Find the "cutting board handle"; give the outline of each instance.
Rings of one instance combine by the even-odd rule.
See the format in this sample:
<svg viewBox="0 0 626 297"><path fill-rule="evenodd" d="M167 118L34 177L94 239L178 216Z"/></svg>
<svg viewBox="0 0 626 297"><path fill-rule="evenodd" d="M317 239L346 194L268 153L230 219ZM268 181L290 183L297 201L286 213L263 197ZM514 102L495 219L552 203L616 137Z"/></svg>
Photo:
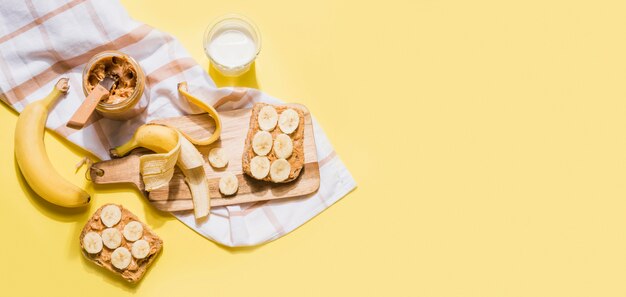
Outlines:
<svg viewBox="0 0 626 297"><path fill-rule="evenodd" d="M131 154L131 155L121 158L96 163L91 166L89 173L91 180L96 184L108 184L131 183L141 190L143 189L143 184L140 178L139 169L139 154Z"/></svg>

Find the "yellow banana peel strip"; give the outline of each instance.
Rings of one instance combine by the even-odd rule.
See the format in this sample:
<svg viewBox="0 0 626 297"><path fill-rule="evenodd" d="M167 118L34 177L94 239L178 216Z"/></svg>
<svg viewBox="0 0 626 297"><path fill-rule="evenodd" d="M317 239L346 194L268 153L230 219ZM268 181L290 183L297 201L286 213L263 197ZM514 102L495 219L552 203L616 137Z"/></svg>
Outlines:
<svg viewBox="0 0 626 297"><path fill-rule="evenodd" d="M168 185L173 175L175 166L179 158L181 145L180 146L180 138L178 143L171 151L164 153L150 154L142 155L140 158L140 171L144 184L145 190L150 191Z"/></svg>
<svg viewBox="0 0 626 297"><path fill-rule="evenodd" d="M215 124L215 130L213 134L209 137L201 139L197 139L186 133L182 131L180 131L183 136L196 145L202 145L200 146L208 145L218 140L220 136L222 127L221 121L217 112L213 107L207 104L203 101L192 95L188 91L188 87L186 82L182 82L178 84L178 90L188 101L197 106L207 113L214 120Z"/></svg>

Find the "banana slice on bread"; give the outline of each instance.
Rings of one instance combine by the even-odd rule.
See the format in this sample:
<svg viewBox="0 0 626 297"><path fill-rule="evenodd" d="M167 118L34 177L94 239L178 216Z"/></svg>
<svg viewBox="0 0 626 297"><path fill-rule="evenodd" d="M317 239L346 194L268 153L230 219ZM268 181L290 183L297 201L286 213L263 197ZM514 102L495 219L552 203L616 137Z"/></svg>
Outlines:
<svg viewBox="0 0 626 297"><path fill-rule="evenodd" d="M256 103L253 108L242 160L242 166L245 173L255 179L279 183L294 181L299 175L304 165L304 112L295 106L278 106L261 103Z"/></svg>
<svg viewBox="0 0 626 297"><path fill-rule="evenodd" d="M274 140L273 149L274 149L274 153L276 157L282 159L286 159L290 157L293 151L293 142L290 137L289 135L283 134L278 134Z"/></svg>
<svg viewBox="0 0 626 297"><path fill-rule="evenodd" d="M120 205L108 204L97 210L84 226L80 236L80 245L86 258L98 265L120 275L129 282L136 282L141 279L162 248L163 243L161 239L132 213Z"/></svg>
<svg viewBox="0 0 626 297"><path fill-rule="evenodd" d="M267 106L263 106L259 112L258 117L258 123L261 130L268 131L272 131L275 127L278 121L278 115L276 110L273 106L269 105L265 105Z"/></svg>

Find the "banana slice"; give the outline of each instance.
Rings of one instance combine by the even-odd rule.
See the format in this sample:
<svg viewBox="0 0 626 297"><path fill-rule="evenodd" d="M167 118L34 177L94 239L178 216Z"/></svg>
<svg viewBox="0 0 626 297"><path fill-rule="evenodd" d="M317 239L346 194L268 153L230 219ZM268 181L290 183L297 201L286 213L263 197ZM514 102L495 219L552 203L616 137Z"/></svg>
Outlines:
<svg viewBox="0 0 626 297"><path fill-rule="evenodd" d="M102 249L103 248L103 244L102 239L98 233L91 231L93 232L88 232L83 238L83 247L86 252L90 254L95 254L99 253Z"/></svg>
<svg viewBox="0 0 626 297"><path fill-rule="evenodd" d="M127 248L123 247L119 247L112 252L111 257L111 262L113 266L120 270L122 270L126 269L129 265L131 261L131 254L129 250Z"/></svg>
<svg viewBox="0 0 626 297"><path fill-rule="evenodd" d="M213 167L217 168L221 168L225 167L228 163L228 159L226 155L226 152L221 148L214 148L210 150L208 157L209 162Z"/></svg>
<svg viewBox="0 0 626 297"><path fill-rule="evenodd" d="M259 111L258 118L259 127L263 130L266 131L272 131L275 127L277 123L278 119L278 115L277 112L274 107L268 105L266 106L265 106Z"/></svg>
<svg viewBox="0 0 626 297"><path fill-rule="evenodd" d="M150 244L145 240L141 239L133 243L131 250L132 256L137 259L142 259L146 257L150 252Z"/></svg>
<svg viewBox="0 0 626 297"><path fill-rule="evenodd" d="M291 139L288 135L284 134L278 134L274 140L274 144L273 146L274 152L277 158L282 159L286 159L290 157L292 153L293 149L293 143Z"/></svg>
<svg viewBox="0 0 626 297"><path fill-rule="evenodd" d="M262 179L266 177L268 174L270 170L270 162L268 158L264 156L257 156L253 158L252 158L250 162L250 170L253 176L254 177L258 179Z"/></svg>
<svg viewBox="0 0 626 297"><path fill-rule="evenodd" d="M106 205L102 210L100 214L100 217L103 224L108 227L112 227L118 223L121 219L121 211L119 207L115 205Z"/></svg>
<svg viewBox="0 0 626 297"><path fill-rule="evenodd" d="M143 236L143 227L141 223L136 221L132 221L125 225L125 226L123 230L123 234L125 238L129 241L135 241L139 239Z"/></svg>
<svg viewBox="0 0 626 297"><path fill-rule="evenodd" d="M277 159L271 164L270 173L270 177L273 182L281 182L287 179L290 173L291 169L291 167L288 161L284 159Z"/></svg>
<svg viewBox="0 0 626 297"><path fill-rule="evenodd" d="M273 141L272 142L272 137L270 133L266 131L258 131L254 136L252 142L252 146L253 150L256 154L260 156L264 156L268 154L271 150Z"/></svg>
<svg viewBox="0 0 626 297"><path fill-rule="evenodd" d="M114 228L106 228L102 233L101 238L102 236L102 241L105 246L110 249L115 249L120 246L122 239L122 235L118 229Z"/></svg>
<svg viewBox="0 0 626 297"><path fill-rule="evenodd" d="M300 120L298 113L295 110L291 109L287 109L280 114L278 125L281 130L282 131L287 134L291 134L292 133L298 128Z"/></svg>
<svg viewBox="0 0 626 297"><path fill-rule="evenodd" d="M237 178L234 174L230 173L226 175L221 177L219 181L219 189L222 194L227 195L232 195L237 192L238 188L238 180Z"/></svg>

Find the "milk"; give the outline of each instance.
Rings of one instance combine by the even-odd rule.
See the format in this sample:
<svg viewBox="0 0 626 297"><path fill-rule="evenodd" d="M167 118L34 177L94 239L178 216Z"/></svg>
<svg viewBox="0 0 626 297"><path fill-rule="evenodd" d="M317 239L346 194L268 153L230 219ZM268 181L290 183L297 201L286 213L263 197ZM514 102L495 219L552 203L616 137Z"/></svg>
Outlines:
<svg viewBox="0 0 626 297"><path fill-rule="evenodd" d="M242 31L236 30L227 30L217 34L210 42L208 49L211 57L218 63L229 68L236 68L241 67L253 60L256 53L257 46L251 37Z"/></svg>
<svg viewBox="0 0 626 297"><path fill-rule="evenodd" d="M246 72L260 51L261 37L257 27L249 20L241 15L229 14L219 18L205 30L204 43L204 49L213 66L226 76L237 76Z"/></svg>

